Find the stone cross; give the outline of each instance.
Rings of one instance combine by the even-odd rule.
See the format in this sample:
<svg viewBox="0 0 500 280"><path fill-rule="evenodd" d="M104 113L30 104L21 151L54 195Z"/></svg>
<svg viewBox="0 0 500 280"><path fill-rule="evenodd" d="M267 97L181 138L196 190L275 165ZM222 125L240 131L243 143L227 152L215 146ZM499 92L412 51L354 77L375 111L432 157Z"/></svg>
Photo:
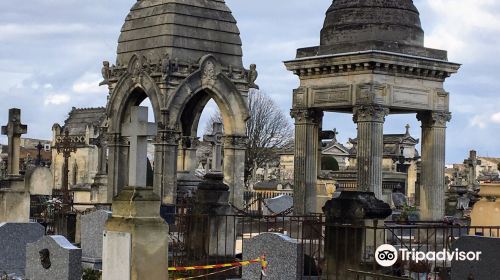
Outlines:
<svg viewBox="0 0 500 280"><path fill-rule="evenodd" d="M476 172L477 166L481 164L481 160L478 160L477 156L477 152L475 150L471 150L469 158L464 161L464 164L467 166L468 170L468 186L469 188L473 188L477 186L479 184L476 180Z"/></svg>
<svg viewBox="0 0 500 280"><path fill-rule="evenodd" d="M7 175L15 176L19 176L20 147L21 135L27 133L27 125L21 124L21 110L14 108L9 110L9 120L7 125L1 127L1 134L8 136L8 146Z"/></svg>
<svg viewBox="0 0 500 280"><path fill-rule="evenodd" d="M37 149L37 153L36 166L41 166L42 164L42 159L41 152L44 147L41 143L40 141L35 147Z"/></svg>
<svg viewBox="0 0 500 280"><path fill-rule="evenodd" d="M208 142L212 144L212 172L221 172L222 170L222 148L223 128L223 124L221 123L215 122L213 125L212 135L204 135L203 139L204 139L205 142Z"/></svg>
<svg viewBox="0 0 500 280"><path fill-rule="evenodd" d="M157 125L154 123L148 123L148 107L132 107L131 110L130 122L126 123L122 131L122 136L126 136L130 138L129 167L129 186L134 187L146 187L147 183L147 145L149 136L155 136L157 133Z"/></svg>

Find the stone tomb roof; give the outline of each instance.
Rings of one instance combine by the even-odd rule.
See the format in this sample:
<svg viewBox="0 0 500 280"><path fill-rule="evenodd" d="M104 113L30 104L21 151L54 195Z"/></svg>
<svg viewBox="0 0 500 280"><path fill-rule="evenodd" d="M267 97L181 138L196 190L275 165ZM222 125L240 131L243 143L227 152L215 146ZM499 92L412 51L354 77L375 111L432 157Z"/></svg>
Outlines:
<svg viewBox="0 0 500 280"><path fill-rule="evenodd" d="M446 51L424 48L424 31L422 30L419 12L411 0L335 0L327 11L321 35L320 46L309 48L299 49L297 58L321 55L355 52L372 50L385 51L432 58L442 60L448 60Z"/></svg>
<svg viewBox="0 0 500 280"><path fill-rule="evenodd" d="M117 52L117 65L127 65L131 57L135 54L142 55L149 61L158 62L168 54L171 59L188 62L197 62L203 55L212 54L224 65L242 68L242 52L240 34L236 21L231 12L223 0L140 0L135 3L127 17L121 31Z"/></svg>
<svg viewBox="0 0 500 280"><path fill-rule="evenodd" d="M92 127L90 126L99 127L103 123L106 117L106 110L104 107L94 108L77 108L73 107L73 108L65 122L63 129L69 129L69 135L85 135L87 127Z"/></svg>

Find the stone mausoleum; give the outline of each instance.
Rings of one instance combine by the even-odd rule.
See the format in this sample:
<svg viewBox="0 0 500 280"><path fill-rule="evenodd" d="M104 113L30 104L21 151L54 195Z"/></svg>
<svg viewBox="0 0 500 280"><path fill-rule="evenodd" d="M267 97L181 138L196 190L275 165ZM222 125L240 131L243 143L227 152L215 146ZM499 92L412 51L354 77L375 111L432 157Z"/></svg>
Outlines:
<svg viewBox="0 0 500 280"><path fill-rule="evenodd" d="M327 11L319 46L299 49L295 59L285 62L287 68L300 78L300 86L293 92L293 107L290 113L295 120L296 137L294 178L295 192L295 213L300 214L316 212L322 205L317 205L316 183L319 170L320 135L322 128L323 112L335 112L352 114L358 129L357 146L357 170L358 190L374 192L379 199L382 195L383 132L385 119L388 114L414 114L422 124L422 129L421 214L422 220L440 220L444 215L445 177L444 179L446 123L450 121L449 94L444 88L445 79L459 70L460 65L448 61L446 51L426 48L418 11L411 0L367 0L361 1L335 0Z"/></svg>

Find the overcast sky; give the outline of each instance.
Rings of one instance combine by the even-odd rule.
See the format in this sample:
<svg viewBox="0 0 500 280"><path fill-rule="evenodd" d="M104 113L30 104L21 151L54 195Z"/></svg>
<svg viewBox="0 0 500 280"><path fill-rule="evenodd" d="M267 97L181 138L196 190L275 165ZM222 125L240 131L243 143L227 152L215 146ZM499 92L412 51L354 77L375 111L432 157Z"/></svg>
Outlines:
<svg viewBox="0 0 500 280"><path fill-rule="evenodd" d="M104 106L106 102L106 89L98 87L102 60L114 61L120 28L134 0L32 0L28 1L2 0L0 6L0 124L6 124L8 108L17 107L23 109L23 122L29 125L28 137L50 139L53 122L62 123L73 106L80 107ZM464 64L460 72L449 79L445 86L451 95L451 108L454 118L449 125L447 145L447 163L461 162L467 155L469 149L477 149L481 156L500 156L500 87L498 66L500 59L500 0L414 0L419 9L426 37L426 46L448 50L450 61ZM282 61L293 59L297 48L318 45L324 14L332 0L226 0L237 20L242 35L245 66L256 62L259 72L258 85L276 100L284 112L288 114L292 101L292 90L298 86L298 78L286 71ZM330 113L325 116L325 129L337 128L340 132L339 139L344 142L357 135L351 116ZM410 123L413 136L420 139L420 127L414 115L388 116L384 133L403 133L405 124ZM0 142L6 143L6 138L2 135Z"/></svg>

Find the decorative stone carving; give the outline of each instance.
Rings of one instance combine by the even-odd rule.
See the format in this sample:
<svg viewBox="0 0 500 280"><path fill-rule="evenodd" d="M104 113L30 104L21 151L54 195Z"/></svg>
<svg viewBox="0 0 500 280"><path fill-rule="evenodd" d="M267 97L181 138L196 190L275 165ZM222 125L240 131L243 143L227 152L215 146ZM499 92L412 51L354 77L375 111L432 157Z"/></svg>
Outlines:
<svg viewBox="0 0 500 280"><path fill-rule="evenodd" d="M438 111L434 111L436 112L421 112L417 114L417 119L422 122L423 127L424 126L431 127L446 127L446 123L452 120L452 116L450 112Z"/></svg>
<svg viewBox="0 0 500 280"><path fill-rule="evenodd" d="M364 105L356 107L354 109L353 121L356 123L361 122L377 122L381 123L385 122L385 117L390 113L389 109L381 106L376 105L372 106L367 106Z"/></svg>
<svg viewBox="0 0 500 280"><path fill-rule="evenodd" d="M250 69L248 73L248 84L249 88L259 89L259 86L254 82L256 81L258 77L258 73L256 69L256 64L251 64L250 67Z"/></svg>
<svg viewBox="0 0 500 280"><path fill-rule="evenodd" d="M105 61L104 60L102 69L101 71L103 79L103 81L99 83L99 86L106 85L110 84L109 83L109 80L111 76L111 72L110 65L109 61Z"/></svg>
<svg viewBox="0 0 500 280"><path fill-rule="evenodd" d="M211 87L215 84L217 77L216 68L215 64L211 61L210 60L206 62L202 71L202 82L203 86L206 86Z"/></svg>
<svg viewBox="0 0 500 280"><path fill-rule="evenodd" d="M313 109L292 109L291 112L291 117L294 118L296 123L318 123L322 120L324 113L321 111Z"/></svg>
<svg viewBox="0 0 500 280"><path fill-rule="evenodd" d="M177 146L178 145L181 138L180 133L179 134L176 130L165 128L161 128L160 124L158 124L159 126L158 136L156 138L157 142L160 143Z"/></svg>

